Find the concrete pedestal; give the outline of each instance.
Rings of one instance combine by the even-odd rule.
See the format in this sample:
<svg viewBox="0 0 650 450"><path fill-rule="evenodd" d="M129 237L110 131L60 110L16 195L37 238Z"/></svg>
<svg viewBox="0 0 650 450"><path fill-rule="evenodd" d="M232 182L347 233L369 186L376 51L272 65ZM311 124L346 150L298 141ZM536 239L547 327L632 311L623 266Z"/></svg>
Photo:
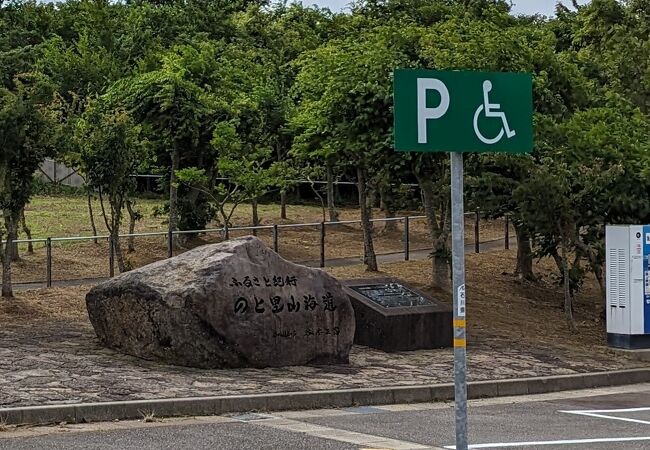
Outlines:
<svg viewBox="0 0 650 450"><path fill-rule="evenodd" d="M453 338L453 329L452 324L453 316L451 308L431 298L422 292L410 286L399 280L386 278L382 279L349 280L343 281L344 289L351 301L355 313L356 327L354 343L390 352L451 347ZM390 283L398 283L420 296L428 300L430 304L414 306L384 307L358 292L354 288L376 285L384 285Z"/></svg>

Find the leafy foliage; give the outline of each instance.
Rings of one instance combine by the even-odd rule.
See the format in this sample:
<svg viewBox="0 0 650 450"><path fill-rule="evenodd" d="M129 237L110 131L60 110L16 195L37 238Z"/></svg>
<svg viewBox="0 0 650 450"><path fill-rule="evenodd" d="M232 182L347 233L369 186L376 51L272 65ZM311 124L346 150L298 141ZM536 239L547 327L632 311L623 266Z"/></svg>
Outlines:
<svg viewBox="0 0 650 450"><path fill-rule="evenodd" d="M0 196L8 233L14 216L30 200L32 172L45 155L54 153L89 177L89 183L109 199L113 228L119 228L119 217L133 187L130 175L144 169L165 175L162 182L169 191L170 228L200 229L216 216L227 227L234 208L249 201L253 206L253 222L258 221L256 204L261 198L291 189L296 178L328 177L330 197L334 178L358 182L367 264L372 268L372 199L378 195L387 215L395 214L404 183L418 182L432 238L434 279L441 286L448 277L449 249L448 161L445 155L401 155L392 150L392 70L398 67L529 72L534 76L536 150L528 156L471 155L467 158L468 202L491 217L509 216L515 225L519 247L517 272L533 281L532 255L554 257L570 298L590 272L603 280L603 228L608 223L650 222L648 145L650 102L650 1L594 0L576 10L558 5L555 18L511 16L507 0L369 0L353 2L347 14L300 5L260 0L128 1L67 0L56 5L19 0L0 4Z"/></svg>
<svg viewBox="0 0 650 450"><path fill-rule="evenodd" d="M3 266L3 296L12 296L10 263L16 256L11 245L2 245L1 240L6 236L8 240L16 239L18 222L22 211L32 195L33 174L45 156L54 154L52 143L52 130L56 121L56 114L52 107L53 95L53 86L46 77L38 73L16 76L13 81L14 89L0 88L0 145L2 149L0 156L0 206L4 227L0 229L0 256Z"/></svg>

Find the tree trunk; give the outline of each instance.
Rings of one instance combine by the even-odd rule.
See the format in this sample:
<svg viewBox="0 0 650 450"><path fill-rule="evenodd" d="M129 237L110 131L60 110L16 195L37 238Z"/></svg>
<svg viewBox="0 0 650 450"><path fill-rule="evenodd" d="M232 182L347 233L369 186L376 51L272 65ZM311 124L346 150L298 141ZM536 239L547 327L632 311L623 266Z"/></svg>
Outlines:
<svg viewBox="0 0 650 450"><path fill-rule="evenodd" d="M380 206L379 203L379 197L377 194L377 190L373 188L367 187L368 192L367 195L367 204L368 206L371 210L375 208Z"/></svg>
<svg viewBox="0 0 650 450"><path fill-rule="evenodd" d="M593 272L596 278L599 285L600 295L600 301L596 303L596 309L599 314L604 318L606 314L606 287L603 270L602 266L598 266L597 268L593 268Z"/></svg>
<svg viewBox="0 0 650 450"><path fill-rule="evenodd" d="M88 188L87 197L87 204L90 221L91 226L93 234L93 236L96 238L93 240L94 244L98 244L97 235L98 235L95 221L93 209L92 204L92 192L91 194L90 188Z"/></svg>
<svg viewBox="0 0 650 450"><path fill-rule="evenodd" d="M12 242L11 249L11 258L12 262L18 262L20 259L19 247L17 242ZM14 241L18 239L18 224L16 223L14 224L15 228L15 233L13 239Z"/></svg>
<svg viewBox="0 0 650 450"><path fill-rule="evenodd" d="M280 204L281 202L280 209L281 209L280 213L280 217L283 221L287 219L287 193L284 187L280 191ZM284 146L280 143L276 147L276 154L278 162L282 162L285 158L284 159L285 154L283 150Z"/></svg>
<svg viewBox="0 0 650 450"><path fill-rule="evenodd" d="M326 201L316 187L314 181L312 181L308 176L307 179L309 181L311 189L319 200L321 205L321 214L322 219L321 220L322 222L326 222Z"/></svg>
<svg viewBox="0 0 650 450"><path fill-rule="evenodd" d="M28 244L28 254L33 254L34 252L33 243L31 242L32 238L31 230L30 229L27 225L26 221L24 207L21 211L21 215L20 217L22 229L26 236L29 241Z"/></svg>
<svg viewBox="0 0 650 450"><path fill-rule="evenodd" d="M326 190L327 204L329 219L330 222L337 222L339 219L339 215L337 209L336 211L335 202L334 177L332 167L328 162L326 166L327 170L326 183L327 181Z"/></svg>
<svg viewBox="0 0 650 450"><path fill-rule="evenodd" d="M119 226L117 226L111 234L113 238L113 241L115 253L115 259L117 263L119 272L123 273L127 271L125 260L121 247L121 244L119 234Z"/></svg>
<svg viewBox="0 0 650 450"><path fill-rule="evenodd" d="M364 169L357 167L357 184L359 196L359 203L361 211L361 219L363 232L364 248L364 262L367 271L378 271L377 261L373 243L373 232L371 219L372 217L372 210L368 204L367 186Z"/></svg>
<svg viewBox="0 0 650 450"><path fill-rule="evenodd" d="M120 196L111 205L111 214L112 224L110 231L113 237L113 240L115 252L115 257L118 265L118 269L121 274L127 271L125 260L121 245L120 236L120 229L124 202Z"/></svg>
<svg viewBox="0 0 650 450"><path fill-rule="evenodd" d="M383 207L384 214L386 219L391 219L396 217L395 203L390 186L385 189L380 189L380 195L381 203ZM397 221L393 220L389 220L385 222L383 230L384 233L394 233L398 231Z"/></svg>
<svg viewBox="0 0 650 450"><path fill-rule="evenodd" d="M225 222L224 225L224 240L226 240L226 241L230 239L230 228L227 222Z"/></svg>
<svg viewBox="0 0 650 450"><path fill-rule="evenodd" d="M5 236L0 232L0 261L2 268L2 294L1 292L2 297L9 297L12 295L5 295L5 286L7 283L7 277L5 276L6 256L6 246L4 242ZM9 274L9 280L11 277Z"/></svg>
<svg viewBox="0 0 650 450"><path fill-rule="evenodd" d="M564 284L564 276L565 276L563 263L562 258L557 252L557 250L552 250L554 251L550 254L553 259L560 275L560 282Z"/></svg>
<svg viewBox="0 0 650 450"><path fill-rule="evenodd" d="M221 203L218 208L219 213L221 216L223 224L223 240L229 240L229 217L225 210L224 205L224 203Z"/></svg>
<svg viewBox="0 0 650 450"><path fill-rule="evenodd" d="M14 220L12 217L11 223L13 227L13 234L11 240L10 257L12 262L16 262L20 260L19 250L18 245L19 244L14 241L18 239L18 223L20 216L20 211ZM8 232L9 234L9 229Z"/></svg>
<svg viewBox="0 0 650 450"><path fill-rule="evenodd" d="M451 269L451 254L449 246L449 240L450 230L446 228L441 228L438 236L433 243L432 260L435 283L442 288L447 288L451 287L452 274Z"/></svg>
<svg viewBox="0 0 650 450"><path fill-rule="evenodd" d="M564 295L564 310L567 323L571 331L575 331L576 328L573 316L572 305L573 307L571 284L569 269L568 256L567 258L566 240L563 238L561 246L563 271Z"/></svg>
<svg viewBox="0 0 650 450"><path fill-rule="evenodd" d="M416 174L421 191L428 226L432 245L432 280L433 284L444 289L450 287L450 272L449 268L450 256L448 238L449 234L444 227L439 226L436 215L436 205L434 188L434 184L430 176L425 174L420 176ZM442 214L447 214L446 209Z"/></svg>
<svg viewBox="0 0 650 450"><path fill-rule="evenodd" d="M606 315L606 288L604 268L598 250L585 244L580 236L580 228L576 227L572 236L572 242L576 247L576 259L578 259L582 256L586 257L590 267L591 271L594 275L598 283L600 292L600 300L595 303L596 311L602 315L600 316L604 319ZM604 239L604 230L601 229L601 239Z"/></svg>
<svg viewBox="0 0 650 450"><path fill-rule="evenodd" d="M127 209L129 216L129 229L128 248L128 252L135 252L135 246L134 244L135 238L133 235L135 232L135 227L138 216L137 212L133 208L133 204L131 200L127 200L126 203Z"/></svg>
<svg viewBox="0 0 650 450"><path fill-rule="evenodd" d="M12 213L5 212L4 216L5 220L5 226L7 230L7 244L4 245L4 252L2 258L2 297L9 298L13 297L12 276L12 270L11 266L12 262L12 256L13 250L11 245L6 245L10 242L16 239L16 228L17 230L16 221L11 217Z"/></svg>
<svg viewBox="0 0 650 450"><path fill-rule="evenodd" d="M283 189L280 193L281 211L280 218L286 220L287 218L287 212L286 208L287 204L287 195L286 193Z"/></svg>
<svg viewBox="0 0 650 450"><path fill-rule="evenodd" d="M515 274L520 280L527 280L531 281L535 280L535 277L533 269L533 256L530 236L522 226L514 224L517 242L517 258Z"/></svg>
<svg viewBox="0 0 650 450"><path fill-rule="evenodd" d="M335 183L334 186L334 200L335 204L342 204L344 200L342 196L341 191L340 184Z"/></svg>
<svg viewBox="0 0 650 450"><path fill-rule="evenodd" d="M255 227L259 226L258 204L258 200L256 197L251 200L253 226ZM253 235L257 237L258 231L257 229L253 229Z"/></svg>
<svg viewBox="0 0 650 450"><path fill-rule="evenodd" d="M179 168L180 162L180 156L176 144L174 144L171 161L172 162L170 178L169 223L169 230L174 231L178 231L178 194L176 172ZM172 244L174 247L176 243L176 239L172 239Z"/></svg>
<svg viewBox="0 0 650 450"><path fill-rule="evenodd" d="M11 258L10 251L9 247L5 245L4 252L2 272L2 297L9 298L13 297L12 281L11 264Z"/></svg>
<svg viewBox="0 0 650 450"><path fill-rule="evenodd" d="M113 245L114 255L117 262L119 272L122 273L126 271L126 266L124 256L121 249L120 236L119 236L122 213L124 202L123 198L119 196L109 198L110 212L110 219L106 212L104 200L101 188L98 190L99 198L105 225L110 234Z"/></svg>

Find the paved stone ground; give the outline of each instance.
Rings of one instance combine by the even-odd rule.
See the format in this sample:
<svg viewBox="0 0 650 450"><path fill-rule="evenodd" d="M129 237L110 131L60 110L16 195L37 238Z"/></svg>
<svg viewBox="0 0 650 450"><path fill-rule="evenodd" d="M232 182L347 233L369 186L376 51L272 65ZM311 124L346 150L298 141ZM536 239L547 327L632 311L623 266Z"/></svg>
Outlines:
<svg viewBox="0 0 650 450"><path fill-rule="evenodd" d="M52 323L46 326L26 327L18 326L0 330L0 407L9 407L64 403L243 394L424 384L450 382L453 376L453 355L451 349L420 351L389 354L362 347L354 347L350 365L297 367L259 370L204 370L162 365L128 356L100 347L89 323ZM566 374L637 367L643 365L602 351L589 354L560 350L524 348L520 345L479 336L475 341L481 343L469 347L469 380L481 380Z"/></svg>

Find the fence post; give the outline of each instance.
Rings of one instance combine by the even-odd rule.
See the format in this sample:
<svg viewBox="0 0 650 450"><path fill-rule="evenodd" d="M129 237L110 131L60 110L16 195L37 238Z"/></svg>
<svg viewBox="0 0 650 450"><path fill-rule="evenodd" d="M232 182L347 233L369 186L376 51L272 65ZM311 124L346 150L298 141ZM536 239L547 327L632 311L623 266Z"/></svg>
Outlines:
<svg viewBox="0 0 650 450"><path fill-rule="evenodd" d="M173 230L170 228L168 231L167 237L168 243L168 252L167 257L172 259L173 255Z"/></svg>
<svg viewBox="0 0 650 450"><path fill-rule="evenodd" d="M410 219L409 221L409 216L405 216L404 219L404 259L405 261L409 261L410 257L410 237L409 226Z"/></svg>
<svg viewBox="0 0 650 450"><path fill-rule="evenodd" d="M109 276L110 278L114 277L115 273L114 272L114 246L113 237L109 236L108 240L109 252Z"/></svg>
<svg viewBox="0 0 650 450"><path fill-rule="evenodd" d="M320 266L321 268L325 267L325 222L323 221L320 225Z"/></svg>
<svg viewBox="0 0 650 450"><path fill-rule="evenodd" d="M275 224L273 226L273 248L274 252L278 253L279 249L279 245L278 226L279 225Z"/></svg>
<svg viewBox="0 0 650 450"><path fill-rule="evenodd" d="M48 288L52 287L52 243L51 238L48 237L46 241L46 285Z"/></svg>
<svg viewBox="0 0 650 450"><path fill-rule="evenodd" d="M475 228L474 232L475 248L475 253L480 253L480 233L479 229L480 223L480 211L476 209L475 216Z"/></svg>
<svg viewBox="0 0 650 450"><path fill-rule="evenodd" d="M505 249L508 250L509 250L509 217L506 213L505 218Z"/></svg>

